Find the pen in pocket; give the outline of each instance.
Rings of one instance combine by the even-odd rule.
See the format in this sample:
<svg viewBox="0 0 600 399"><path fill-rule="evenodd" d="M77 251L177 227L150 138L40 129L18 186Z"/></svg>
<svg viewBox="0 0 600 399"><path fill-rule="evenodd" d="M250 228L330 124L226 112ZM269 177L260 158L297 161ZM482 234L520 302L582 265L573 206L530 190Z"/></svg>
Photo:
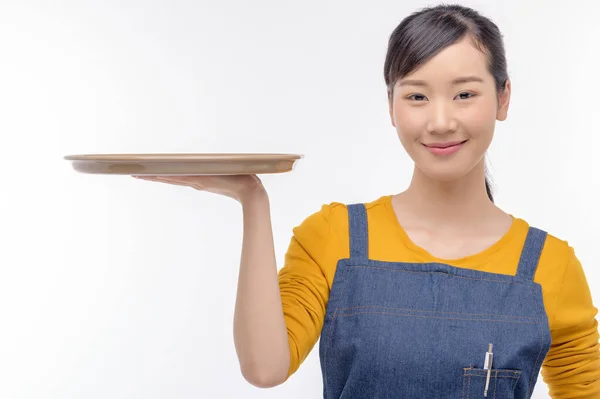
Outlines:
<svg viewBox="0 0 600 399"><path fill-rule="evenodd" d="M484 392L484 397L487 397L487 393L489 388L489 384L491 375L492 364L493 360L493 352L492 354L493 345L490 343L488 347L488 351L486 353L483 370L487 370L487 375L485 387Z"/></svg>

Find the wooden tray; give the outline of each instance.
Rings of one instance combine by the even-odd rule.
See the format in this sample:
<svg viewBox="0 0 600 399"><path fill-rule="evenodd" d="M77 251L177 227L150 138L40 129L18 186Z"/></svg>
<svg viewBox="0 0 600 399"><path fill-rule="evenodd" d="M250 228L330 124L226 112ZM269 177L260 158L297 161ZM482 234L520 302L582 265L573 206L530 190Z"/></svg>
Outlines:
<svg viewBox="0 0 600 399"><path fill-rule="evenodd" d="M63 158L72 162L73 169L81 173L98 174L133 175L229 175L286 173L292 170L297 160L302 159L302 155L292 154L228 153L180 153L164 154L158 153L156 154L98 154L68 155Z"/></svg>

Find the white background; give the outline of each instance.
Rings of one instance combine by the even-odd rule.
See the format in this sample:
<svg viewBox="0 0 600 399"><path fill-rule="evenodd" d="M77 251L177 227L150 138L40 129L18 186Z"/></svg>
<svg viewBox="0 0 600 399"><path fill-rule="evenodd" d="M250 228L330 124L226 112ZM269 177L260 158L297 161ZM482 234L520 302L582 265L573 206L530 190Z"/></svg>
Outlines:
<svg viewBox="0 0 600 399"><path fill-rule="evenodd" d="M236 201L191 189L135 180L128 176L79 175L62 158L66 154L117 152L292 152L306 155L291 174L263 176L271 198L277 256L280 267L294 226L325 203L367 201L405 189L413 167L403 150L388 117L382 72L388 36L404 16L427 3L419 1L166 1L62 1L0 0L0 127L2 151L0 285L0 397L4 399L81 398L89 399L154 398L320 398L321 380L317 349L285 385L265 391L247 384L240 375L232 337L232 325L241 240L241 211ZM508 121L499 123L490 156L498 203L507 211L571 243L584 266L596 304L600 304L598 179L599 32L596 1L570 0L567 5L540 0L464 1L494 19L504 33L513 92ZM547 389L540 376L534 398L547 398Z"/></svg>

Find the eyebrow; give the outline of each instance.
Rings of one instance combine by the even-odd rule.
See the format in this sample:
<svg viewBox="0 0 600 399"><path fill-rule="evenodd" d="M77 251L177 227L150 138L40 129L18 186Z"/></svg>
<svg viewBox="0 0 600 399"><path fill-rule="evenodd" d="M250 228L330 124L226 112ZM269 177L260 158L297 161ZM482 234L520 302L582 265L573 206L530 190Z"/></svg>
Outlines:
<svg viewBox="0 0 600 399"><path fill-rule="evenodd" d="M475 82L484 83L483 79L479 77L475 76L466 76L457 78L452 81L452 85L462 84L471 82ZM425 81L421 80L404 80L399 83L399 87L406 86L422 86L426 87L429 85Z"/></svg>

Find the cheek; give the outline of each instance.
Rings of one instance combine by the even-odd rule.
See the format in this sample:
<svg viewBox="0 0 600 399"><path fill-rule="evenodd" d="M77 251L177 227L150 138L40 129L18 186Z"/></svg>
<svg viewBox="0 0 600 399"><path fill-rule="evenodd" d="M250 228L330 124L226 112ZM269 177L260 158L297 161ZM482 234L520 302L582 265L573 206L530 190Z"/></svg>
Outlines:
<svg viewBox="0 0 600 399"><path fill-rule="evenodd" d="M394 118L397 132L401 140L419 137L426 123L422 115L422 113L414 109L409 109L409 107L396 107L394 111Z"/></svg>
<svg viewBox="0 0 600 399"><path fill-rule="evenodd" d="M495 104L488 101L480 103L478 107L471 107L465 110L465 111L461 116L462 122L465 127L473 137L492 135L494 130L496 115Z"/></svg>

